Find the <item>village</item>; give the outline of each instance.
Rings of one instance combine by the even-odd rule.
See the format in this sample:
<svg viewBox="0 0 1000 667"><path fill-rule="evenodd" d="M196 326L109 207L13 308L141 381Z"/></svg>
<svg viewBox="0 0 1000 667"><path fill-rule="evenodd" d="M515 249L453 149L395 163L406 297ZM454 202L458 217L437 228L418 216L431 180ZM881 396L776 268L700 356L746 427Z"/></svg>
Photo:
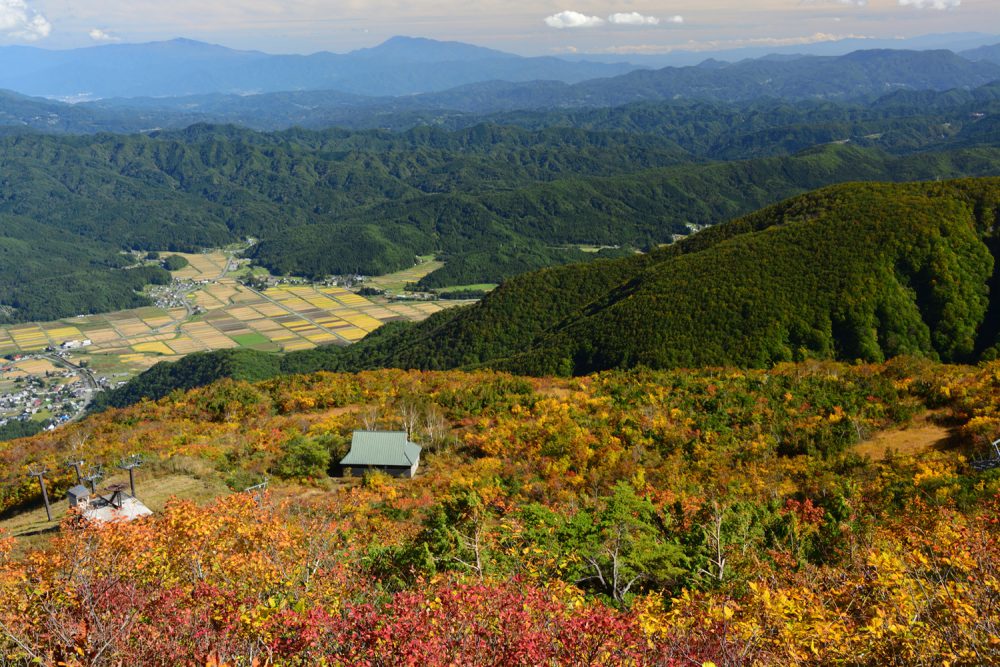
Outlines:
<svg viewBox="0 0 1000 667"><path fill-rule="evenodd" d="M108 377L94 375L88 368L86 360L77 360L69 351L83 346L84 341L68 341L59 348L31 354L12 354L0 360L0 428L15 422L36 422L42 430L49 430L83 416L96 393L112 386Z"/></svg>
<svg viewBox="0 0 1000 667"><path fill-rule="evenodd" d="M233 249L171 255L185 264L172 272L171 283L147 288L151 306L113 313L80 315L53 322L27 323L0 328L0 440L19 437L54 428L82 417L98 392L116 387L160 361L174 361L192 352L242 347L271 352L290 352L327 344L347 344L357 341L386 322L400 320L419 321L443 309L468 302L469 295L461 292L441 296L413 290L421 277L444 265L429 255L410 268L392 275L373 277L358 275L328 276L318 281L288 276L273 276L235 255ZM136 254L136 261L152 261Z"/></svg>

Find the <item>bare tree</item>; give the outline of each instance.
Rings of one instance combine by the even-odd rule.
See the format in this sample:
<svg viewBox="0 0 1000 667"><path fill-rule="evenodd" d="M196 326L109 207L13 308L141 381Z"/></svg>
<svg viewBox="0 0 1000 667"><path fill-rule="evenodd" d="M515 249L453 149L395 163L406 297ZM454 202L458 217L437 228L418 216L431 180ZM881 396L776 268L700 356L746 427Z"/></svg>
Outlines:
<svg viewBox="0 0 1000 667"><path fill-rule="evenodd" d="M421 421L422 411L419 405L415 401L404 399L397 404L397 409L408 440L412 440L413 435Z"/></svg>
<svg viewBox="0 0 1000 667"><path fill-rule="evenodd" d="M380 419L380 408L376 405L368 405L361 412L361 419L365 430L377 430Z"/></svg>
<svg viewBox="0 0 1000 667"><path fill-rule="evenodd" d="M722 530L722 526L725 513L725 509L720 507L717 501L712 502L712 513L707 524L703 524L702 528L708 553L708 568L698 568L700 573L719 582L724 581L726 564L725 545Z"/></svg>
<svg viewBox="0 0 1000 667"><path fill-rule="evenodd" d="M425 412L424 427L424 433L427 443L436 448L443 444L447 439L451 432L451 426L441 409L432 404Z"/></svg>
<svg viewBox="0 0 1000 667"><path fill-rule="evenodd" d="M474 572L479 579L483 581L484 575L484 571L482 557L482 551L483 547L482 540L485 527L485 522L482 517L478 517L473 525L470 533L466 534L456 531L457 538L462 549L470 552L473 557L471 561L463 559L457 555L452 556L454 560Z"/></svg>

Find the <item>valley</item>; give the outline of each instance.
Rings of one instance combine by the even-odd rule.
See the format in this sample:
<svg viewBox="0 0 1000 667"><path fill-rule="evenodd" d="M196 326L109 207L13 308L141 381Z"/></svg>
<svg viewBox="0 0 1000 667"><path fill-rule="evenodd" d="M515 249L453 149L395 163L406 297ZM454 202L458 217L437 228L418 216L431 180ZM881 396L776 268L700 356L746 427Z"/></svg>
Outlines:
<svg viewBox="0 0 1000 667"><path fill-rule="evenodd" d="M0 421L30 421L42 424L61 424L84 415L96 391L116 388L160 361L176 361L191 353L230 349L283 352L311 349L321 345L349 345L388 322L420 321L443 309L469 303L462 300L430 300L411 298L403 288L444 264L430 259L400 273L353 282L351 290L331 284L313 284L300 279L282 279L247 270L246 260L236 260L233 250L198 253L171 253L187 261L184 267L171 272L171 283L151 288L150 298L159 305L96 315L82 315L56 321L0 327L0 356L13 360L0 373ZM362 285L383 290L387 295L367 297L357 294Z"/></svg>
<svg viewBox="0 0 1000 667"><path fill-rule="evenodd" d="M739 8L740 21L714 9L662 17L640 2L629 12L463 7L443 21L415 5L387 10L438 30L458 30L475 16L534 54L414 37L374 38L387 19L343 22L338 3L285 3L279 31L296 52L271 55L260 40L274 17L256 7L185 9L185 24L241 48L163 35L136 45L115 18L135 9L125 3L85 26L50 2L0 2L0 87L0 153L0 667L355 667L558 667L931 666L1000 664L1000 100L1000 37L976 32L904 36L915 25L997 24L990 0L836 3L838 29L883 35L752 38L758 21L776 36L794 12L796 27L828 18L834 7ZM311 35L326 44L363 43L347 53L301 53ZM169 27L179 8L161 2L153 11Z"/></svg>

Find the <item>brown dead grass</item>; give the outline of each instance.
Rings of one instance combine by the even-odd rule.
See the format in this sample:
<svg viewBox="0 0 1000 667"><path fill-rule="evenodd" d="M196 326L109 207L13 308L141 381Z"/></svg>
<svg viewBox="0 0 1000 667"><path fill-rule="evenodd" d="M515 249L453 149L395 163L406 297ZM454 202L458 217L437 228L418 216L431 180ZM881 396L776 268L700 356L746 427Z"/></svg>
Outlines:
<svg viewBox="0 0 1000 667"><path fill-rule="evenodd" d="M961 441L955 429L935 423L931 419L932 415L929 413L919 418L906 427L881 432L853 447L856 453L869 457L875 461L884 460L891 451L899 455L912 455L934 450L950 449L960 445Z"/></svg>

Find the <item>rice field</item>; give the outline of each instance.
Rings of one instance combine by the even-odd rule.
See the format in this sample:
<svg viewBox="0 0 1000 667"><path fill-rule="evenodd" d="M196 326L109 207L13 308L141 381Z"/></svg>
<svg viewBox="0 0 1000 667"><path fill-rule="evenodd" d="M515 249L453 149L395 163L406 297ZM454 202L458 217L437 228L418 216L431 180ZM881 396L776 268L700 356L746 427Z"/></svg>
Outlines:
<svg viewBox="0 0 1000 667"><path fill-rule="evenodd" d="M41 351L47 347L59 348L65 341L90 340L90 346L74 349L74 355L110 362L113 354L115 361L136 373L160 361L176 359L194 352L243 347L266 351L297 351L330 344L346 345L357 341L387 322L398 320L421 320L453 304L432 302L376 303L344 288L308 285L282 285L259 292L248 288L231 279L219 278L226 265L225 256L220 253L185 255L191 264L177 273L193 279L209 281L192 292L191 299L205 311L192 319L184 308L164 309L150 307L101 315L70 318L55 322L26 324L0 328L0 355Z"/></svg>
<svg viewBox="0 0 1000 667"><path fill-rule="evenodd" d="M182 280L215 280L223 274L228 262L227 256L221 251L216 252L191 254L187 253L163 252L160 256L178 255L187 259L189 265L178 271L172 272L173 277Z"/></svg>
<svg viewBox="0 0 1000 667"><path fill-rule="evenodd" d="M424 260L412 267L395 273L368 279L365 284L371 287L396 293L401 292L408 283L415 283L436 270L444 266L443 262L424 257Z"/></svg>

